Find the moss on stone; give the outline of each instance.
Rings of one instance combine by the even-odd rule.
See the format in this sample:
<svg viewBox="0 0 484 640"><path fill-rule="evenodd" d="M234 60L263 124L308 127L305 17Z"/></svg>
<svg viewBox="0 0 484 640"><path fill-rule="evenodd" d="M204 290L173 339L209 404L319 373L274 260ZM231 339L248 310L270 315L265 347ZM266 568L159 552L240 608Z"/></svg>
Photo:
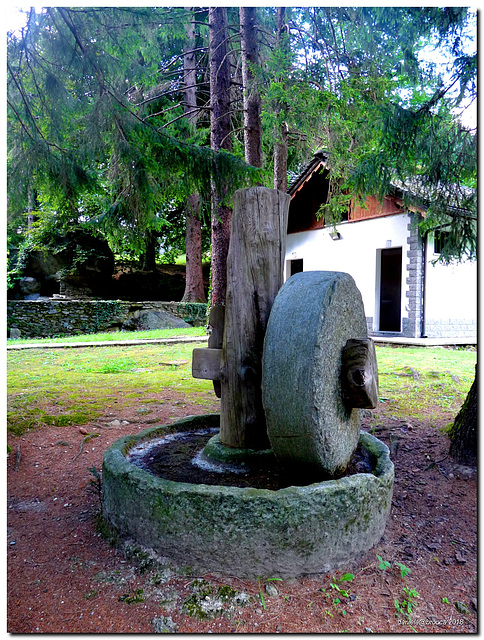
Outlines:
<svg viewBox="0 0 484 640"><path fill-rule="evenodd" d="M211 620L218 617L231 617L237 607L245 606L250 601L250 597L245 594L240 593L229 585L221 585L216 588L209 582L203 579L197 579L191 585L192 593L184 602L182 606L182 612L192 617L202 620Z"/></svg>
<svg viewBox="0 0 484 640"><path fill-rule="evenodd" d="M388 449L369 434L362 434L362 440L368 449L375 452L377 473L355 475L305 486L293 486L278 491L175 482L156 477L129 463L125 456L127 443L136 443L166 433L167 426L160 426L119 440L105 453L103 469L103 500L104 514L121 535L131 537L141 545L150 547L176 565L188 565L195 571L224 571L243 577L256 577L261 574L287 577L333 570L375 545L383 533L390 507L393 484L393 466L388 456ZM217 423L218 415L183 419L169 428L179 431L194 430Z"/></svg>

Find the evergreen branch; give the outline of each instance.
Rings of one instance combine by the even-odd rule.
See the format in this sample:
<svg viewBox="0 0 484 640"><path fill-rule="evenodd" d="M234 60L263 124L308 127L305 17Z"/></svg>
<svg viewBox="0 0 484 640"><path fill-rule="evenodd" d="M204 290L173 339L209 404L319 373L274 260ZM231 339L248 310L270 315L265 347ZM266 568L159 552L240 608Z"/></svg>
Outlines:
<svg viewBox="0 0 484 640"><path fill-rule="evenodd" d="M31 123L41 138L47 145L58 149L60 152L64 153L68 150L60 148L56 143L47 140L36 123L27 100L20 84L15 77L12 77L22 98L22 101L29 116ZM9 99L8 103L14 112L20 124L29 137L36 143L36 139L32 136L22 118L13 104ZM11 74L13 74L12 69L7 61L7 67Z"/></svg>
<svg viewBox="0 0 484 640"><path fill-rule="evenodd" d="M84 55L87 54L83 43L80 39L74 26L68 18L67 14L64 8L58 6L58 12L64 21L66 25L71 32L73 36L75 41ZM48 13L52 16L51 12ZM53 18L54 24L55 22Z"/></svg>
<svg viewBox="0 0 484 640"><path fill-rule="evenodd" d="M35 143L35 139L32 135L23 121L21 117L16 108L11 101L7 99L7 103L11 108L14 112L20 125L30 139Z"/></svg>
<svg viewBox="0 0 484 640"><path fill-rule="evenodd" d="M209 85L209 82L203 82L192 85L186 87L179 87L163 92L152 97L145 98L145 99L138 103L135 103L134 106L139 107L151 102L155 101L172 94L178 92L182 92L189 88L198 87L206 85Z"/></svg>
<svg viewBox="0 0 484 640"><path fill-rule="evenodd" d="M166 73L169 68L178 60L183 60L184 55L189 54L193 54L202 51L204 52L207 51L207 47L199 47L197 48L188 50L188 51L181 53L177 55L172 59L170 61L165 67L159 70L160 75L161 74Z"/></svg>
<svg viewBox="0 0 484 640"><path fill-rule="evenodd" d="M232 134L237 133L244 130L244 126L240 127L234 129L233 127L230 132L226 134L227 135L223 137L220 143L221 145L222 146L226 139L230 137Z"/></svg>
<svg viewBox="0 0 484 640"><path fill-rule="evenodd" d="M186 112L164 124L161 126L164 128L177 121L185 117L189 117L194 114L199 113L202 109L203 108L196 108ZM205 109L212 109L209 107Z"/></svg>
<svg viewBox="0 0 484 640"><path fill-rule="evenodd" d="M207 154L212 160L216 157L221 155L226 158L227 150L216 151L209 148L199 147L181 140L174 140L170 135L155 127L139 116L126 106L116 95L108 89L108 91L114 100L115 100L131 115L139 122L144 125L149 127L160 136L169 144L174 144L178 149L182 148L189 152L192 151L203 152ZM249 165L242 160L236 159L237 164L241 167L248 169ZM224 115L229 115L232 113L240 113L240 111L231 111Z"/></svg>
<svg viewBox="0 0 484 640"><path fill-rule="evenodd" d="M123 141L127 143L128 142L122 126L117 116L114 116L114 120L116 127L121 135Z"/></svg>
<svg viewBox="0 0 484 640"><path fill-rule="evenodd" d="M322 9L327 13L327 18L333 35L334 49L337 59L338 72L343 79L343 75L340 69L341 65L341 62L338 49L338 45L336 35L334 28L333 22L331 18L330 11L326 8Z"/></svg>
<svg viewBox="0 0 484 640"><path fill-rule="evenodd" d="M71 32L73 36L83 55L87 56L87 51L83 43L78 35L77 31L74 25L68 18L68 14L66 10L61 7L57 7L58 12L64 21L66 25ZM91 62L94 68L95 73L102 93L104 89L104 81L102 72L98 64L93 59Z"/></svg>
<svg viewBox="0 0 484 640"><path fill-rule="evenodd" d="M162 110L152 114L148 114L145 119L145 120L149 118L164 114L186 104L182 101L175 104ZM139 105L134 105L137 106Z"/></svg>
<svg viewBox="0 0 484 640"><path fill-rule="evenodd" d="M303 48L306 65L306 72L308 71L309 65L307 53L306 46L304 39L302 36L302 32L307 34L303 29L292 20L291 21L288 25L288 28L293 30L297 32Z"/></svg>

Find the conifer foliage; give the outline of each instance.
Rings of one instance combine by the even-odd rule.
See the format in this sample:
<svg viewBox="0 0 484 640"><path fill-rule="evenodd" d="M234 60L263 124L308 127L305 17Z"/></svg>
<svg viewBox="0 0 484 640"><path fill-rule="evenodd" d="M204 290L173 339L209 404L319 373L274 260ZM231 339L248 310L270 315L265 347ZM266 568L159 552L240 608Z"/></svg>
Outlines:
<svg viewBox="0 0 484 640"><path fill-rule="evenodd" d="M244 162L231 154L213 153L203 136L203 121L200 131L190 129L184 109L183 82L183 48L186 41L185 26L192 18L189 10L172 8L73 8L54 7L37 14L32 10L21 34L11 34L8 45L9 165L9 196L12 215L20 211L30 189L37 192L43 204L75 222L90 222L107 235L114 250L120 253L127 248L138 255L149 247L153 237L169 231L171 213L196 190L207 198L213 182L220 188L243 186L248 176ZM208 94L208 85L202 81L201 86Z"/></svg>
<svg viewBox="0 0 484 640"><path fill-rule="evenodd" d="M476 152L476 135L460 123L455 111L476 91L476 53L465 47L470 15L465 8L338 7L274 8L95 7L77 8L52 7L27 13L25 28L8 36L9 215L17 221L33 192L41 206L78 222L89 221L105 234L116 252L127 248L138 254L161 242L168 250L170 236L178 242L180 217L189 196L196 192L200 195L201 217L206 220L212 202L212 242L224 214L227 227L230 216L219 211L235 188L253 182L285 188L283 172L295 172L316 148L329 150L333 197L322 212L329 222L337 219L350 194L385 193L391 180L403 183L409 200L425 198L431 205L427 228L448 222L457 228L441 255L446 259L475 254L475 225L464 212L475 213ZM447 77L418 57L424 45L434 42L447 57L450 69ZM250 171L243 158L260 171Z"/></svg>

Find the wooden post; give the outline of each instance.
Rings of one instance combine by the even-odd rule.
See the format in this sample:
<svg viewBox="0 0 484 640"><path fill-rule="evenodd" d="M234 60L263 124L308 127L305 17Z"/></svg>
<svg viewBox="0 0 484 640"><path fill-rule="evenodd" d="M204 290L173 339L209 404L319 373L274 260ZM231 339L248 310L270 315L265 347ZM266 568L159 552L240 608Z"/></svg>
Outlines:
<svg viewBox="0 0 484 640"><path fill-rule="evenodd" d="M230 244L227 261L227 288L224 333L221 366L221 412L220 441L227 446L239 448L263 449L269 446L261 393L262 352L265 332L272 304L283 282L283 273L285 254L285 244L290 196L279 191L262 187L253 187L235 192Z"/></svg>

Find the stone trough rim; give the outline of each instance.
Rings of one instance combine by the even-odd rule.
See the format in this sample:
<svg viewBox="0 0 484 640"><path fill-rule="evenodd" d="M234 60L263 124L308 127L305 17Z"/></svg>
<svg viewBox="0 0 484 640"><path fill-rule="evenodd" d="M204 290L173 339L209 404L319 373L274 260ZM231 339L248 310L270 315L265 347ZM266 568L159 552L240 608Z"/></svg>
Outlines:
<svg viewBox="0 0 484 640"><path fill-rule="evenodd" d="M217 490L222 490L222 493L233 493L237 495L249 494L251 496L284 497L284 493L309 492L330 488L335 488L347 484L353 484L359 481L360 476L372 476L380 480L388 473L393 473L393 464L390 459L388 447L374 436L367 432L361 430L359 440L368 451L379 458L373 473L356 473L336 479L326 479L306 485L293 485L276 490L270 489L261 489L250 487L239 487L177 481L170 480L153 474L131 463L127 458L130 449L146 440L152 439L154 435L162 436L164 431L171 433L179 433L171 428L177 426L181 423L191 421L195 418L205 421L206 419L218 418L220 414L216 413L202 416L189 416L170 424L166 424L148 428L134 435L123 436L114 442L105 452L105 458L109 461L109 456L118 454L123 458L126 469L130 474L142 478L148 476L166 487L185 491L195 489L202 493L213 493ZM367 446L371 445L378 450L378 454Z"/></svg>
<svg viewBox="0 0 484 640"><path fill-rule="evenodd" d="M171 433L188 433L216 427L220 417L218 413L186 418L173 423L151 427L135 435L120 437L104 454L102 508L103 517L119 540L130 540L142 548L148 548L170 564L203 573L217 572L252 579L262 576L292 578L333 571L356 559L376 545L382 537L390 512L394 478L394 466L390 459L388 447L372 435L364 431L360 435L368 452L374 456L372 473L358 473L337 479L324 480L306 485L294 485L275 490L174 481L158 477L129 461L128 452L143 442L160 438Z"/></svg>

